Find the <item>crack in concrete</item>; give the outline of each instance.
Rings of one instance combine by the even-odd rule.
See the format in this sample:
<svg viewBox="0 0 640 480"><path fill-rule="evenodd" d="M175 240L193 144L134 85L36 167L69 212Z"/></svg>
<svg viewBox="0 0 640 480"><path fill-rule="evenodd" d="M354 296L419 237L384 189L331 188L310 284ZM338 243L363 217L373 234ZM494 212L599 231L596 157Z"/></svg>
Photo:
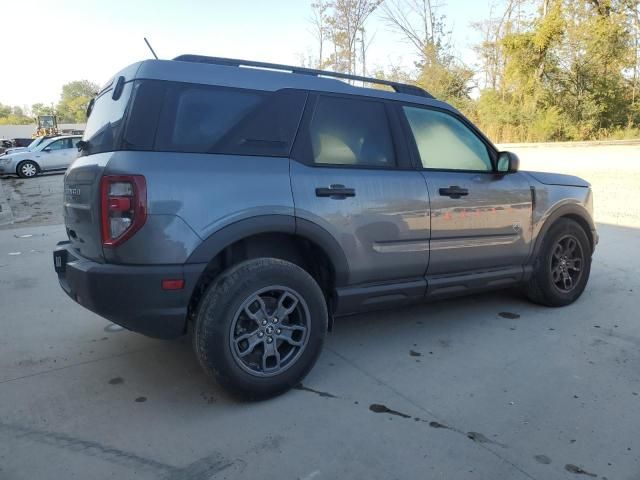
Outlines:
<svg viewBox="0 0 640 480"><path fill-rule="evenodd" d="M439 416L435 414L395 388L377 377L361 367L356 363L333 349L325 346L325 349L331 352L339 358L369 378L373 380L378 384L386 388L410 404L434 418L439 419ZM475 444L497 457L501 461L507 464L530 480L538 480L521 467L512 461L504 457L498 452L490 448L488 444L474 440ZM453 427L443 422L435 422L440 425L456 432L463 432L463 430Z"/></svg>
<svg viewBox="0 0 640 480"><path fill-rule="evenodd" d="M95 441L83 439L64 433L44 431L28 427L0 422L0 431L8 434L14 438L28 440L96 458L134 470L148 472L159 478L163 478L167 480L209 480L219 473L235 464L243 467L243 461L229 461L219 454L215 452L195 461L184 467L178 467L117 448L111 447Z"/></svg>
<svg viewBox="0 0 640 480"><path fill-rule="evenodd" d="M11 382L55 372L74 367L81 366L97 362L139 353L160 348L162 346L151 346L119 354L93 359L64 366L45 370L43 371L12 378L0 381L0 385Z"/></svg>

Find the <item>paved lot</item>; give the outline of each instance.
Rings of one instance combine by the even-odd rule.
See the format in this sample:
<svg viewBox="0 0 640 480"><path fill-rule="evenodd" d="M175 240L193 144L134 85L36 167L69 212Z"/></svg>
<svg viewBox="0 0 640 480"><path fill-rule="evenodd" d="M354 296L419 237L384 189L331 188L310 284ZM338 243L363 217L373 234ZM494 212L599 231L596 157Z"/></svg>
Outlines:
<svg viewBox="0 0 640 480"><path fill-rule="evenodd" d="M13 176L0 177L0 228L10 228L14 226L62 224L63 173L50 173L31 179L23 179Z"/></svg>
<svg viewBox="0 0 640 480"><path fill-rule="evenodd" d="M640 477L640 324L637 313L640 287L640 225L634 217L611 216L605 212L632 211L633 204L599 210L601 242L594 259L591 282L578 303L559 310L530 305L514 292L498 293L340 320L303 388L263 403L240 403L228 397L201 373L187 339L171 342L153 340L116 328L70 301L57 286L49 252L65 234L62 225L38 225L0 230L0 479L165 479L192 480L256 478L307 479L363 478L382 479L553 479L590 478L636 480ZM606 193L618 192L630 199L634 192L600 183L604 198L596 193L596 206L609 205ZM33 181L62 181L61 175Z"/></svg>

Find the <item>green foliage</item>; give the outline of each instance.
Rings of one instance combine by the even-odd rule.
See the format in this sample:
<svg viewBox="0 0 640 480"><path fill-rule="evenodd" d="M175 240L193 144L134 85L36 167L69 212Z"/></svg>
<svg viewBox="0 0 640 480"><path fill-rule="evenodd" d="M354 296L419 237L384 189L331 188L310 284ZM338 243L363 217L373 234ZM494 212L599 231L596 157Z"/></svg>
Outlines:
<svg viewBox="0 0 640 480"><path fill-rule="evenodd" d="M26 115L21 107L15 106L11 106L0 104L0 125L21 125L28 124L32 123L32 119Z"/></svg>
<svg viewBox="0 0 640 480"><path fill-rule="evenodd" d="M43 115L58 115L58 123L84 123L86 120L85 116L86 108L89 102L96 94L99 89L98 85L86 80L69 82L62 87L61 98L56 108L52 105L48 106L41 103L32 104L30 112L18 106L11 106L0 104L0 124L5 125L22 125L35 124L35 117Z"/></svg>
<svg viewBox="0 0 640 480"><path fill-rule="evenodd" d="M98 85L87 80L80 80L71 82L63 86L60 100L57 106L58 121L61 123L83 123L86 119L86 109L89 102L96 94L99 89Z"/></svg>
<svg viewBox="0 0 640 480"><path fill-rule="evenodd" d="M41 103L36 103L31 106L31 110L33 117L36 117L46 115L55 115L55 109L53 105L47 106Z"/></svg>
<svg viewBox="0 0 640 480"><path fill-rule="evenodd" d="M494 88L483 90L477 101L477 111L479 126L498 142L521 141L583 140L634 135L640 125L640 109L635 89L631 89L633 81L637 83L639 26L632 20L639 7L637 0L547 0L536 17L519 30L505 33L498 42L499 54L502 61L501 81ZM488 48L481 45L477 49Z"/></svg>

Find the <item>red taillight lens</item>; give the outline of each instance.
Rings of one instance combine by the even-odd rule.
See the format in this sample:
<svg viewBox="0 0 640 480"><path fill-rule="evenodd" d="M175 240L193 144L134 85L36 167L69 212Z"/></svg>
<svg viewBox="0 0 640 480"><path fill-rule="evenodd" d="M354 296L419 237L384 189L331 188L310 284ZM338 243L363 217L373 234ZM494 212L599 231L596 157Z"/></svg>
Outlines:
<svg viewBox="0 0 640 480"><path fill-rule="evenodd" d="M129 238L145 224L147 212L146 199L146 184L144 176L134 175L119 175L117 176L103 176L101 180L101 228L102 242L104 246L112 247L121 244Z"/></svg>
<svg viewBox="0 0 640 480"><path fill-rule="evenodd" d="M184 280L182 279L166 279L161 281L161 286L163 290L179 290L184 288Z"/></svg>

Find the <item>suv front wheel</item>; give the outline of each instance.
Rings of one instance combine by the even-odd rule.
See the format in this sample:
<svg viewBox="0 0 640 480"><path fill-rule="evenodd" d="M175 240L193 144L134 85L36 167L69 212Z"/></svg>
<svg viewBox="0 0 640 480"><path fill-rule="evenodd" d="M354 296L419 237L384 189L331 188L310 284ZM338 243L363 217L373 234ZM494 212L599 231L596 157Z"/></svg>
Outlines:
<svg viewBox="0 0 640 480"><path fill-rule="evenodd" d="M590 242L584 229L572 219L562 218L552 225L543 240L543 244L538 257L535 262L533 275L526 285L525 290L529 299L536 303L554 307L563 306L572 303L580 297L586 286L590 274L592 250Z"/></svg>
<svg viewBox="0 0 640 480"><path fill-rule="evenodd" d="M327 330L327 309L324 295L315 280L303 269L292 263L272 258L258 258L239 263L221 274L208 288L197 309L193 336L194 350L204 370L231 392L247 398L265 398L284 392L299 383L313 366L320 353Z"/></svg>

